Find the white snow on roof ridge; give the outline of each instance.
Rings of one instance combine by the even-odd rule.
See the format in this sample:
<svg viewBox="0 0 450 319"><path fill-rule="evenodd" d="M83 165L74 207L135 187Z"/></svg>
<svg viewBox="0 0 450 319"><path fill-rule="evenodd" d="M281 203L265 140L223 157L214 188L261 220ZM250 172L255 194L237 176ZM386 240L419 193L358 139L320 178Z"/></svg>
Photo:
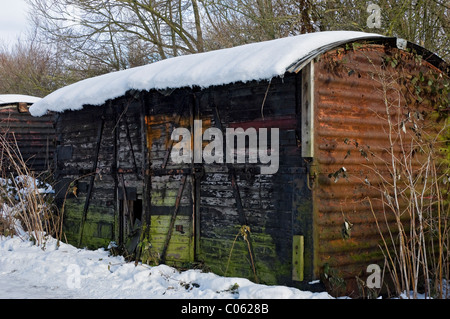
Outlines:
<svg viewBox="0 0 450 319"><path fill-rule="evenodd" d="M231 48L171 58L150 64L121 71L114 72L91 78L75 83L57 90L31 106L30 113L35 116L42 116L49 111L62 112L66 110L80 110L85 105L102 105L108 100L123 96L129 89L144 90L189 87L198 86L202 88L219 85L256 80L264 80L283 75L289 66L307 56L312 52L330 44L370 37L382 37L381 35L354 31L325 31L249 44Z"/></svg>
<svg viewBox="0 0 450 319"><path fill-rule="evenodd" d="M0 94L0 105L10 104L19 103L26 103L31 104L39 101L41 98L33 96L28 95L16 94Z"/></svg>

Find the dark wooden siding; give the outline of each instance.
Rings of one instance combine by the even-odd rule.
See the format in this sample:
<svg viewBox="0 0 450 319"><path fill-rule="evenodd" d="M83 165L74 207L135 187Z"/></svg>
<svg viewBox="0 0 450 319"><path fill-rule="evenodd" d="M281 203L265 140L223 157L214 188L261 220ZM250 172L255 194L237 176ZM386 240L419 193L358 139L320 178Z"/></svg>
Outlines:
<svg viewBox="0 0 450 319"><path fill-rule="evenodd" d="M224 129L228 127L246 129L250 127L280 128L280 156L278 173L271 175L259 174L259 164L233 165L235 171L236 183L243 209L242 213L251 231L247 243L239 233L242 223L242 219L237 208L236 197L230 177L230 171L219 165L209 165L201 182L200 232L200 255L214 271L223 275L228 265L227 275L239 275L255 280L255 276L251 264L253 257L257 280L267 283L292 283L292 236L306 233L305 225L299 221L298 203L302 201L307 202L308 195L304 188L304 164L300 156L297 121L298 111L297 80L295 76L289 76L283 79L273 79L270 83L266 81L232 85L217 89L211 89L203 93L200 105L202 112L214 114L216 107L220 117L221 125ZM213 125L218 126L214 117L212 118ZM249 243L253 256L249 256Z"/></svg>
<svg viewBox="0 0 450 319"><path fill-rule="evenodd" d="M19 108L17 104L0 106L0 134L4 134L7 140L9 140L14 150L16 142L22 157L28 168L33 171L38 175L43 172L50 171L53 167L53 157L55 149L55 131L53 119L54 115L49 114L41 117L32 117L27 110L27 105ZM11 168L3 162L2 170L11 171Z"/></svg>
<svg viewBox="0 0 450 319"><path fill-rule="evenodd" d="M142 161L144 156L141 123L141 104L131 98L114 101L114 105L94 106L87 106L81 111L67 111L59 115L57 119L57 133L58 139L55 176L58 183L56 189L56 196L61 207L64 201L64 219L67 239L72 243L95 247L105 246L111 241L117 241L119 237L119 224L126 218L120 215L119 201L129 199L137 200L142 197L143 166ZM89 203L85 221L82 220L87 199ZM91 196L88 196L93 176ZM123 236L127 236L126 224ZM84 237L79 239L82 232Z"/></svg>
<svg viewBox="0 0 450 319"><path fill-rule="evenodd" d="M312 232L312 209L311 194L305 183L305 164L301 157L299 137L299 97L300 75L290 75L268 81L235 84L201 90L181 89L170 92L140 92L140 98L118 99L101 106L86 106L83 110L63 112L57 119L58 150L56 179L60 182L57 190L60 203L65 198L65 222L68 238L71 242L92 247L104 246L113 240L124 243L128 233L122 204L123 184L132 199L142 200L141 220L145 222L139 255L144 262L155 263L164 262L177 265L201 263L220 275L241 276L268 284L292 284L292 262L293 236L300 235L305 236L306 255L305 268L305 281L312 276ZM175 164L169 155L174 143L171 139L171 132L178 127L186 127L192 132L193 119L202 119L203 131L210 127L220 128L224 133L226 128L279 128L279 170L274 174L261 174L259 164L209 164L203 163ZM100 139L97 168L93 173L97 146ZM249 231L244 237L241 232L242 226L247 226ZM88 196L92 176L94 176L92 195ZM89 203L88 211L84 212L87 199Z"/></svg>
<svg viewBox="0 0 450 319"><path fill-rule="evenodd" d="M190 226L188 238L190 253L183 256L186 262L195 251L195 260L202 262L219 274L244 276L254 280L270 283L292 282L292 236L308 234L307 225L310 221L310 203L304 177L304 164L300 156L297 119L298 114L297 77L293 75L282 79L273 79L271 83L266 81L236 84L196 91L178 92L166 97L159 95L151 99L151 114L148 118L149 128L148 136L152 169L160 169L170 143L170 134L174 127L190 127L189 115L194 114L194 119L203 119L203 130L210 127L225 128L280 128L280 167L275 175L264 175L259 173L259 164L233 164L235 185L233 187L231 172L226 164L212 164L175 166L169 160L167 169L197 168L199 172L195 177L190 176L181 203L187 222ZM152 217L160 209L153 206L161 200L162 190L176 195L179 185L180 175L152 177ZM242 225L250 226L250 235L247 243L239 233ZM181 108L181 101L185 101L183 116L179 121L176 116ZM241 201L242 211L238 210L237 193ZM166 207L165 215L174 210ZM252 265L252 258L256 273L256 280Z"/></svg>
<svg viewBox="0 0 450 319"><path fill-rule="evenodd" d="M306 235L308 247L312 247L311 219L312 205L309 191L306 186L304 163L300 156L298 117L300 98L298 94L299 78L296 74L282 78L273 79L270 83L266 81L235 84L201 90L182 89L171 92L151 92L145 94L147 139L150 167L150 228L146 230L150 244L142 254L142 259L155 262L164 255L164 261L174 264L201 262L216 273L244 277L267 283L292 283L292 235ZM175 164L168 155L174 143L170 138L172 131L179 126L193 132L193 119L202 119L203 131L210 127L220 128L224 132L226 128L280 128L280 156L278 173L272 175L260 173L260 164L234 164L231 168L224 164ZM240 228L245 225L249 227L250 233L246 240L240 235ZM307 275L311 276L312 254L308 250ZM176 215L170 237L167 232L172 215ZM181 194L179 206L175 212L178 193ZM169 247L164 247L169 236ZM187 182L182 186L183 175ZM202 147L208 142L204 141Z"/></svg>

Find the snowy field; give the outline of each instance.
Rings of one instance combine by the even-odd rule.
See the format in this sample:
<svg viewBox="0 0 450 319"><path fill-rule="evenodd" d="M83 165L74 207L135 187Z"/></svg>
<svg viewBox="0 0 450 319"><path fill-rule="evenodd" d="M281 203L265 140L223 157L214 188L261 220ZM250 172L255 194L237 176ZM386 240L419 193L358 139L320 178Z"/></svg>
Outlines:
<svg viewBox="0 0 450 319"><path fill-rule="evenodd" d="M0 299L164 299L332 299L327 292L316 293L283 286L269 286L256 284L244 278L223 277L210 273L205 273L198 270L189 270L181 272L169 266L161 265L153 267L143 264L128 263L121 257L109 256L109 252L103 249L94 251L76 248L70 245L62 243L57 247L56 240L51 239L46 242L44 249L35 245L30 241L15 237L0 237Z"/></svg>

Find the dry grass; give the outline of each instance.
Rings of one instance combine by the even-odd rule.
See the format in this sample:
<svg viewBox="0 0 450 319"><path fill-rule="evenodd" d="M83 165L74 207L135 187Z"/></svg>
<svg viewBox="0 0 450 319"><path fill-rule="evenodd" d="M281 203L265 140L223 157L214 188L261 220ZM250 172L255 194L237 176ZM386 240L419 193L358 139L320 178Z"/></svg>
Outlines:
<svg viewBox="0 0 450 319"><path fill-rule="evenodd" d="M426 119L416 115L415 106L404 105L405 94L398 85L399 79L379 71L378 77L385 103L385 114L377 114L386 121L386 133L390 142L385 151L388 156L383 158L374 155L376 160L384 162L383 167L368 163L366 167L371 169L381 182L371 186L379 191L381 204L383 208L381 213L373 211L382 239L382 249L387 261L387 267L397 295L406 294L407 298L418 298L418 293L425 293L426 297L441 298L450 298L447 283L450 278L450 210L447 179L450 172L445 153L448 149L449 120L442 121L438 124L434 121L433 112L429 112ZM369 200L371 206L374 199ZM395 223L388 223L392 219Z"/></svg>
<svg viewBox="0 0 450 319"><path fill-rule="evenodd" d="M41 188L44 183L39 182L39 176L35 176L35 173L29 169L21 155L20 151L14 138L14 134L9 133L0 134L0 162L2 169L1 175L2 181L0 185L0 207L3 207L3 213L0 219L0 234L7 235L19 235L15 227L15 221L20 221L22 227L30 237L38 245L43 245L45 241L46 236L51 236L58 239L61 233L61 221L57 213L55 215L55 208L51 201L51 197ZM4 211L8 211L7 215Z"/></svg>

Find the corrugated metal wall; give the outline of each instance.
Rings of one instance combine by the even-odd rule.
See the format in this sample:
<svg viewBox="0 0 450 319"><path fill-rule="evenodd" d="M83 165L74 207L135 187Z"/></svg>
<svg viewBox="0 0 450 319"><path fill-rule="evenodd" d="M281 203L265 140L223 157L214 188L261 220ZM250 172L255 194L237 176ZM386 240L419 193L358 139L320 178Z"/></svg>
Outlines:
<svg viewBox="0 0 450 319"><path fill-rule="evenodd" d="M356 290L355 277L365 278L367 265L375 262L383 269L384 257L380 248L381 238L368 198L369 196L375 212L384 232L387 236L380 191L375 187L380 181L380 174L390 179L388 164L390 160L389 145L389 128L386 112L386 105L390 105L392 120L397 131L398 115L405 110L398 106L406 103L399 93L395 79L397 70L386 65L386 57L395 54L407 61L403 70L412 70L413 60L409 54L403 51L378 45L370 45L347 50L341 49L333 50L321 56L315 64L315 159L312 170L316 175L316 183L314 187L315 251L316 275L333 268L338 276L347 280L347 292ZM353 225L350 234L343 233L345 219ZM382 89L385 84L387 91L386 99ZM408 134L404 134L404 141L410 141ZM393 216L388 214L387 221L393 221ZM434 68L424 62L424 67Z"/></svg>

